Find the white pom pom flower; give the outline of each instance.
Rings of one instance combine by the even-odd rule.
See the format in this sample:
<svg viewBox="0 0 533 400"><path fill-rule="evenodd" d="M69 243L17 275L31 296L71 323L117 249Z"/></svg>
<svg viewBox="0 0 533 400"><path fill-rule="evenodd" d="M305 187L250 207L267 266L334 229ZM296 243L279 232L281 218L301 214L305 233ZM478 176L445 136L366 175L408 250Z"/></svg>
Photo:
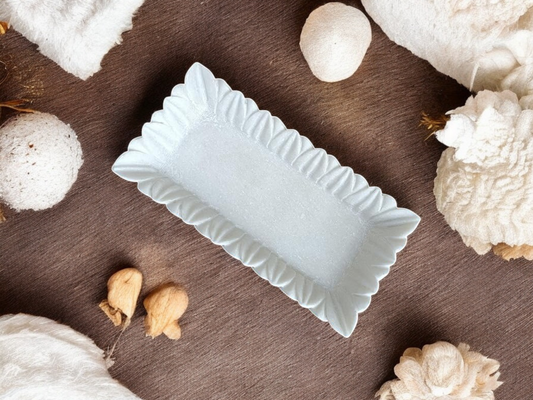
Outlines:
<svg viewBox="0 0 533 400"><path fill-rule="evenodd" d="M83 163L81 146L74 131L66 124L53 115L45 113L35 113L16 116L7 121L0 129L0 200L16 210L42 210L52 207L63 199L77 178L78 172Z"/></svg>

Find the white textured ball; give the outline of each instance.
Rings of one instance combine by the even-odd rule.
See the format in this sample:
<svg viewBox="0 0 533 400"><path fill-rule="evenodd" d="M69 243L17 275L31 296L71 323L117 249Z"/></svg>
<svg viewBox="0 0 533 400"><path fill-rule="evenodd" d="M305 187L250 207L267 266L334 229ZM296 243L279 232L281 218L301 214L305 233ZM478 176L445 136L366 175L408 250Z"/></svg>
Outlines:
<svg viewBox="0 0 533 400"><path fill-rule="evenodd" d="M83 400L139 400L139 398L111 377L108 373L102 350L97 347L91 339L69 327L46 318L23 314L0 316L0 399L21 400L31 399L36 400L70 399Z"/></svg>
<svg viewBox="0 0 533 400"><path fill-rule="evenodd" d="M27 209L40 210L52 207L63 199L77 178L79 168L83 163L81 146L74 131L66 124L53 115L45 113L21 114L8 120L0 129L0 199L8 205L18 211Z"/></svg>
<svg viewBox="0 0 533 400"><path fill-rule="evenodd" d="M319 7L310 14L305 23L301 33L300 42L300 48L313 74L319 79L326 82L336 82L350 77L359 67L371 42L371 28L369 20L361 11L353 7L337 2L332 2Z"/></svg>

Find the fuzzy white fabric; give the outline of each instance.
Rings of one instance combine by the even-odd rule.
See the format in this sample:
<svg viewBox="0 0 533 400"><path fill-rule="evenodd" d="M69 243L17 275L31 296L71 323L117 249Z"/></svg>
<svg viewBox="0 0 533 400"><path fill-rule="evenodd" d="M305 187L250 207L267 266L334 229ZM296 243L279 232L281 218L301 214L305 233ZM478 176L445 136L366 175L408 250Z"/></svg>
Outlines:
<svg viewBox="0 0 533 400"><path fill-rule="evenodd" d="M307 19L301 33L300 42L301 50L313 73L318 79L327 82L336 82L350 77L359 67L371 42L371 27L368 19L359 9L336 2L332 2L324 5L314 10Z"/></svg>
<svg viewBox="0 0 533 400"><path fill-rule="evenodd" d="M92 340L69 327L45 318L23 314L0 316L0 400L50 400L54 399L77 400L134 400L139 398L112 378L108 373L101 349L96 346Z"/></svg>
<svg viewBox="0 0 533 400"><path fill-rule="evenodd" d="M467 100L466 105L451 111L451 118L445 128L437 133L437 139L449 147L442 155L438 165L434 188L437 207L451 227L459 232L466 245L473 247L478 254L487 253L495 244L505 243L511 246L522 245L533 245L533 222L530 215L533 205L533 109L527 109L527 104L519 101L515 93L508 91L498 92L483 91Z"/></svg>
<svg viewBox="0 0 533 400"><path fill-rule="evenodd" d="M389 37L393 41L405 47L418 56L429 61L437 70L454 78L463 85L476 91L487 89L494 90L511 89L521 96L533 93L533 27L533 0L382 0L362 0L365 9ZM529 87L523 84L529 82Z"/></svg>
<svg viewBox="0 0 533 400"><path fill-rule="evenodd" d="M77 178L79 168L83 163L81 146L74 131L66 124L53 115L44 113L21 114L10 119L0 128L0 200L16 210L42 210L52 207L63 199Z"/></svg>
<svg viewBox="0 0 533 400"><path fill-rule="evenodd" d="M38 45L41 52L54 61L67 71L82 79L86 79L99 70L101 61L107 52L116 44L121 43L121 33L132 28L132 18L134 13L142 4L145 0L0 0L0 20L8 21L13 28Z"/></svg>

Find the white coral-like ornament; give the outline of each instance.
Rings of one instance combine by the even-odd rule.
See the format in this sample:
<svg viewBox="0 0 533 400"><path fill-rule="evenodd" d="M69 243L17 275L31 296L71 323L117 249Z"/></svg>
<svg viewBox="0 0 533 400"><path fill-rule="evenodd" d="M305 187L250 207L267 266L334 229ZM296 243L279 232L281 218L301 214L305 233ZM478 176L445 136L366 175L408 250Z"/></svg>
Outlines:
<svg viewBox="0 0 533 400"><path fill-rule="evenodd" d="M436 133L437 139L451 148L444 151L438 163L437 174L434 187L437 207L451 227L459 232L465 244L471 247L479 254L484 254L500 243L512 246L533 245L533 224L530 217L533 210L533 110L527 109L524 101L519 102L516 94L510 91L497 92L483 91L467 100L466 105L449 112L451 117L444 129Z"/></svg>
<svg viewBox="0 0 533 400"><path fill-rule="evenodd" d="M469 345L461 344L457 347L447 342L438 342L433 344L425 346L421 349L415 348L407 348L394 370L399 379L386 382L375 395L382 400L457 400L461 399L480 400L494 400L494 391L503 383L497 380L500 375L498 361L488 358L479 353L469 350Z"/></svg>

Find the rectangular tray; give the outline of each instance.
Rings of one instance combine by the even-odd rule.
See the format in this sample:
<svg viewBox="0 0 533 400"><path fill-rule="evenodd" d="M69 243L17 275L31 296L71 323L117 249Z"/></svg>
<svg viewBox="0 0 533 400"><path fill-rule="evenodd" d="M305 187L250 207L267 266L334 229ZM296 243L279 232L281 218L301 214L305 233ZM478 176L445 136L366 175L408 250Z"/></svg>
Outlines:
<svg viewBox="0 0 533 400"><path fill-rule="evenodd" d="M386 276L399 251L406 245L407 236L417 227L420 218L410 210L398 208L394 199L375 187L370 187L365 179L350 168L341 166L336 158L313 146L309 140L294 130L287 129L281 121L256 105L200 64L196 62L186 74L185 83L175 86L170 96L164 100L163 109L154 113L150 122L143 125L142 136L132 140L127 151L119 157L113 166L113 171L126 180L138 183L138 189L158 203L165 204L172 213L195 227L198 231L289 296L345 337L350 336L356 326L358 313L367 309L372 294L377 292L380 279Z"/></svg>

